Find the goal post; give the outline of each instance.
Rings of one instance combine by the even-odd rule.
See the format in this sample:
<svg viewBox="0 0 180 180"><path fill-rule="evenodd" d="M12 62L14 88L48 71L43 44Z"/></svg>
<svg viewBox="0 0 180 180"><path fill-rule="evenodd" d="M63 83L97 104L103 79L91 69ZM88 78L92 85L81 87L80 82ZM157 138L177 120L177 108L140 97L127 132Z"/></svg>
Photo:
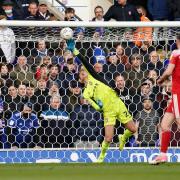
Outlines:
<svg viewBox="0 0 180 180"><path fill-rule="evenodd" d="M0 20L0 71L1 75L0 80L1 84L0 107L0 163L34 163L89 162L96 162L98 156L100 152L100 146L104 138L103 116L87 104L82 97L83 89L84 91L83 73L80 60L72 55L66 48L66 43L60 36L60 30L65 27L69 27L73 29L77 47L92 65L97 73L103 77L113 88L117 90L117 94L125 104L136 122L138 122L138 131L137 138L134 136L128 140L125 148L122 152L118 150L118 134L124 133L124 126L117 120L115 127L115 132L112 144L107 152L106 162L147 162L153 159L159 152L160 136L160 131L159 125L166 108L171 99L171 80L166 81L162 88L158 87L156 83L157 78L163 73L168 64L171 53L176 47L175 41L177 33L180 33L180 21L145 22L89 22L79 21L75 22L53 21L12 21ZM180 133L175 122L172 127L172 135L170 147L168 153L168 162L180 162L180 156L179 141ZM34 124L30 123L24 128L22 125L24 122L20 115L18 121L13 114L21 112L25 105L31 109L38 120ZM54 98L57 98L60 102L57 112L52 111ZM144 109L149 107L151 110L149 116ZM17 135L21 135L22 139L18 140ZM150 101L146 105L146 100ZM19 123L17 127L16 121Z"/></svg>

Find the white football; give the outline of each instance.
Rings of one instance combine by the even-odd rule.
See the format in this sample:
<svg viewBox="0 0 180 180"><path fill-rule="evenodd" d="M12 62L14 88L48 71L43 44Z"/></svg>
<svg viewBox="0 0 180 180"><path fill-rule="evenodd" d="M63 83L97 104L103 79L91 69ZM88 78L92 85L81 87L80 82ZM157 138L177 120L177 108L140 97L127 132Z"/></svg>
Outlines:
<svg viewBox="0 0 180 180"><path fill-rule="evenodd" d="M73 30L71 28L67 27L65 28L63 28L60 32L61 39L62 38L67 40L73 38Z"/></svg>

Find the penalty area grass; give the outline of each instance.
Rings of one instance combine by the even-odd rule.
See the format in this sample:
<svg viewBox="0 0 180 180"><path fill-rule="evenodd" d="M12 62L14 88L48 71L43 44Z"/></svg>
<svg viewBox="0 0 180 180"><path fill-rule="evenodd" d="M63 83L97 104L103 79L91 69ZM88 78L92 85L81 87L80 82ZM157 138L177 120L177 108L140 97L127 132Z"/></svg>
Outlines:
<svg viewBox="0 0 180 180"><path fill-rule="evenodd" d="M176 180L180 179L180 163L170 163L158 165L150 165L146 163L105 163L99 164L87 163L89 164L81 163L77 163L69 164L62 163L58 164L0 164L0 179L5 180L119 180L117 179L127 180Z"/></svg>

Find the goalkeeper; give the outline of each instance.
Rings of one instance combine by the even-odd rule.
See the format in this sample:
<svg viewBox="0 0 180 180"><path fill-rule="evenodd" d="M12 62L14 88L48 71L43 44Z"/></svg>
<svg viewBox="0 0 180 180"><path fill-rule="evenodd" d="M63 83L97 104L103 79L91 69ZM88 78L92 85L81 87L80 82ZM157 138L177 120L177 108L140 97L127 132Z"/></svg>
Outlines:
<svg viewBox="0 0 180 180"><path fill-rule="evenodd" d="M120 142L119 149L122 151L127 139L128 138L133 134L136 132L136 127L132 119L132 117L129 113L125 105L116 94L116 93L108 84L104 79L95 72L93 67L91 65L87 60L87 59L83 57L75 47L75 41L71 39L67 41L67 49L71 51L76 56L80 59L86 70L86 82L85 80L86 85L84 90L83 95L86 100L88 100L89 104L95 109L102 112L104 117L105 137L103 142L102 143L101 152L100 154L97 162L103 162L106 154L107 149L108 149L110 144L112 141L114 134L114 127L117 119L122 123L124 124L126 129L123 135L119 135L118 137Z"/></svg>

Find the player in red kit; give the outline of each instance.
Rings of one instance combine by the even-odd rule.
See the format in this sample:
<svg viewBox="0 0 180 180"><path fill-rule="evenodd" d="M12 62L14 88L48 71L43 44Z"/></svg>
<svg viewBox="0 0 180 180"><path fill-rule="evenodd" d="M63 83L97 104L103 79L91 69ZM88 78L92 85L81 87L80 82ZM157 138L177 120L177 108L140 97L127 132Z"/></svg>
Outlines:
<svg viewBox="0 0 180 180"><path fill-rule="evenodd" d="M166 70L157 82L161 86L163 82L171 76L172 76L172 98L171 102L167 108L161 123L161 130L162 128L161 138L160 155L159 155L152 161L148 163L153 164L158 164L163 163L168 161L167 155L166 155L168 147L170 142L171 136L171 126L174 121L176 121L179 125L180 123L180 32L177 36L176 40L177 50L174 50L171 55L170 60L170 62Z"/></svg>

